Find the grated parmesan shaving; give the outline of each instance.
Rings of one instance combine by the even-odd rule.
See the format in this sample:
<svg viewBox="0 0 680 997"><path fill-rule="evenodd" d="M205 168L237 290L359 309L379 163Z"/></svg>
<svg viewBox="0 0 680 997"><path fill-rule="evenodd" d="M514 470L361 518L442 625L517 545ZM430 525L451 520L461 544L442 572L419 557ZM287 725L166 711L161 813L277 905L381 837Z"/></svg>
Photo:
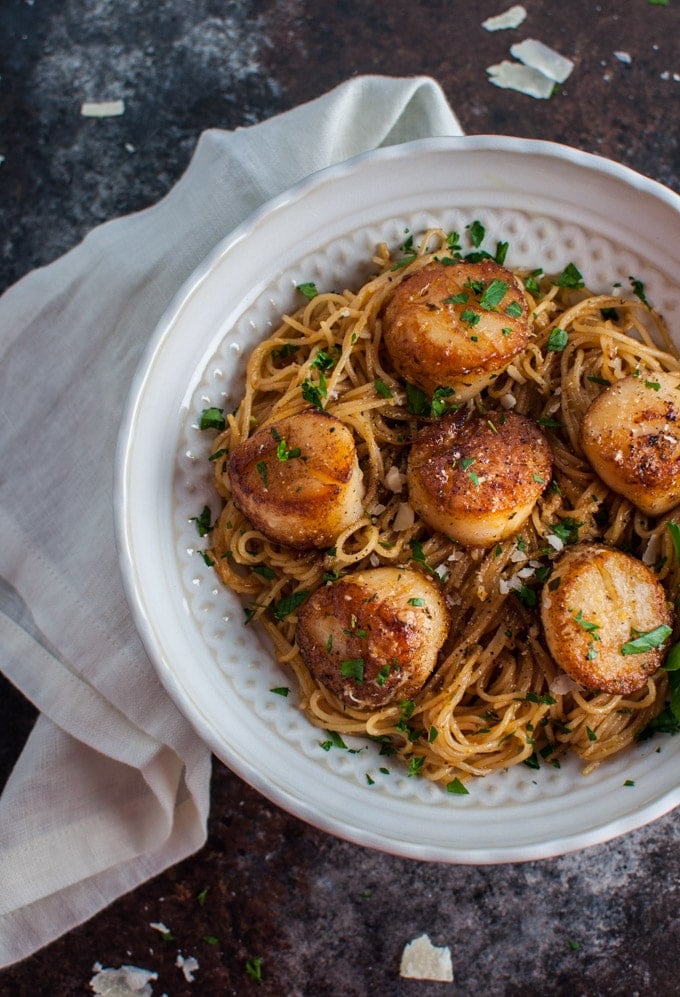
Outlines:
<svg viewBox="0 0 680 997"><path fill-rule="evenodd" d="M100 118L124 115L125 107L123 100L111 100L113 101L82 102L80 112L83 117L98 117Z"/></svg>
<svg viewBox="0 0 680 997"><path fill-rule="evenodd" d="M426 933L406 944L401 957L400 974L403 978L430 980L441 982L453 982L453 973L450 949L444 946L440 947L433 945Z"/></svg>
<svg viewBox="0 0 680 997"><path fill-rule="evenodd" d="M393 529L398 532L406 530L413 526L415 519L414 509L407 503L403 502L399 504L398 509L393 521Z"/></svg>
<svg viewBox="0 0 680 997"><path fill-rule="evenodd" d="M552 94L554 83L538 71L514 62L505 60L501 63L486 68L491 83L500 88L513 90L538 99L549 99Z"/></svg>
<svg viewBox="0 0 680 997"><path fill-rule="evenodd" d="M516 28L522 24L527 15L526 9L521 5L514 5L504 12L498 15L490 17L482 22L482 27L490 32Z"/></svg>
<svg viewBox="0 0 680 997"><path fill-rule="evenodd" d="M93 992L101 997L152 997L153 991L149 981L158 979L158 973L134 966L124 965L119 968L103 968L100 963L96 963L93 967L95 974L90 981L90 986Z"/></svg>
<svg viewBox="0 0 680 997"><path fill-rule="evenodd" d="M537 71L550 80L557 83L563 83L570 75L574 67L574 63L543 43L535 39L527 39L513 45L510 50L511 54L526 66Z"/></svg>
<svg viewBox="0 0 680 997"><path fill-rule="evenodd" d="M549 691L557 695L563 695L577 690L581 687L566 673L558 673L549 683Z"/></svg>
<svg viewBox="0 0 680 997"><path fill-rule="evenodd" d="M405 476L401 474L398 466L392 465L385 476L384 483L387 489L395 493L401 492L405 481Z"/></svg>
<svg viewBox="0 0 680 997"><path fill-rule="evenodd" d="M187 982L194 982L194 974L199 967L198 961L192 956L185 958L178 952L175 965L179 968L181 968Z"/></svg>

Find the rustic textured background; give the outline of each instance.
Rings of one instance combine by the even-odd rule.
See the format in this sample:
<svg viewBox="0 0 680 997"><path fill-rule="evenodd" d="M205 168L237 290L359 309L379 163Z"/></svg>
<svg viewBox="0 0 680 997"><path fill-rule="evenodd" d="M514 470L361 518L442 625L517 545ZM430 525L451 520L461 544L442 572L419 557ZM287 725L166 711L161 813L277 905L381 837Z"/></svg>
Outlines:
<svg viewBox="0 0 680 997"><path fill-rule="evenodd" d="M505 57L517 33L485 33L480 22L511 5L500 0L404 2L277 0L191 0L4 0L0 8L0 289L72 247L96 223L150 205L164 194L186 167L202 129L250 124L298 104L359 73L429 74L440 81L466 132L507 134L556 140L616 159L680 191L680 3L653 4L643 0L555 3L528 0L520 37L536 37L575 61L574 73L549 102L492 87L484 69ZM154 995L271 995L428 997L441 994L620 995L677 993L679 821L673 814L621 839L565 857L522 865L474 868L426 865L362 849L320 833L274 807L216 762L208 843L200 853L152 881L32 958L0 974L0 994L60 997L87 994L95 960L107 966L136 965L158 972ZM399 959L405 943L422 932L451 949L456 983L449 985L400 980ZM0 679L0 782L5 780L35 718L31 706ZM124 115L99 121L79 115L83 100L125 99ZM175 964L178 953L199 960L194 982L188 982ZM263 958L263 983L247 976L246 961ZM166 923L172 935L165 940L150 922Z"/></svg>

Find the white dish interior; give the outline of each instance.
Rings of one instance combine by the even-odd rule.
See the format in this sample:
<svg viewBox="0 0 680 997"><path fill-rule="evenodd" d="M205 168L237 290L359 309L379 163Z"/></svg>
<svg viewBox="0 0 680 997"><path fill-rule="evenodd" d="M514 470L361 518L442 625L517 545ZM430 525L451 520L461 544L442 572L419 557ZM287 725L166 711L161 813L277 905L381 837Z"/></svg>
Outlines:
<svg viewBox="0 0 680 997"><path fill-rule="evenodd" d="M487 227L486 247L505 239L510 245L506 264L557 271L574 261L591 289L609 292L618 283L628 292L630 275L644 282L646 294L680 337L680 197L616 164L548 143L483 136L425 141L379 151L316 175L270 204L220 245L181 291L154 335L136 378L121 431L116 496L116 510L122 569L136 624L165 687L213 751L229 767L279 805L315 825L350 840L405 856L448 862L495 863L552 856L613 837L662 815L680 802L680 739L657 736L583 777L576 759L535 771L523 765L470 783L468 796L457 796L392 766L386 776L376 746L357 741L358 753L320 747L325 737L296 709L294 692L285 699L269 690L289 683L255 630L244 626L244 610L197 553L204 545L192 520L207 504L215 515L220 505L211 487L211 435L196 428L201 409L214 405L229 409L237 404L248 352L299 300L294 285L314 280L321 290L359 285L372 270L370 259L379 241L399 246L407 229L416 235L431 225L459 231L476 218Z"/></svg>

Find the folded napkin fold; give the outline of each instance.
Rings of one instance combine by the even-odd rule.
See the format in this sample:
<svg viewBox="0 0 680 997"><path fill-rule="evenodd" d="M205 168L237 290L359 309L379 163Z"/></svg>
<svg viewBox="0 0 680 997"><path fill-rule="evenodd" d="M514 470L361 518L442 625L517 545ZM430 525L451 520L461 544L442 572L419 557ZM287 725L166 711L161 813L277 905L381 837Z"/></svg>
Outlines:
<svg viewBox="0 0 680 997"><path fill-rule="evenodd" d="M233 131L209 130L201 136L188 170L164 199L150 209L101 225L64 257L22 279L0 299L0 405L3 457L0 472L0 668L41 713L0 799L0 967L25 957L93 915L111 901L199 848L206 839L211 755L161 686L132 625L119 575L113 531L112 474L119 420L133 373L147 341L179 287L211 249L255 208L312 172L373 148L429 136L462 134L458 123L437 83L425 77L403 79L370 76L353 79L316 100L254 126Z"/></svg>

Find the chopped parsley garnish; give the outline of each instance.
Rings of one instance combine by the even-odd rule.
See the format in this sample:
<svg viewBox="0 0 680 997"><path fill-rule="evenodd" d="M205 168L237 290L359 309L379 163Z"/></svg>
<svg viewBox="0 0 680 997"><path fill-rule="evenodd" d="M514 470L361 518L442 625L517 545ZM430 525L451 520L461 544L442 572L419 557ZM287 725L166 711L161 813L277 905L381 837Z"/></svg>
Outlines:
<svg viewBox="0 0 680 997"><path fill-rule="evenodd" d="M578 521L571 517L564 517L551 526L551 532L565 543L572 544L578 541L580 527L584 525L583 521Z"/></svg>
<svg viewBox="0 0 680 997"><path fill-rule="evenodd" d="M343 677L352 679L361 684L364 680L364 658L351 658L340 661L340 672Z"/></svg>
<svg viewBox="0 0 680 997"><path fill-rule="evenodd" d="M319 292L315 283L310 281L311 282L304 282L297 285L297 289L309 300L311 300L317 296Z"/></svg>
<svg viewBox="0 0 680 997"><path fill-rule="evenodd" d="M255 466L258 474L262 482L264 489L267 490L268 488L268 469L265 461L258 461Z"/></svg>
<svg viewBox="0 0 680 997"><path fill-rule="evenodd" d="M540 294L540 287L536 278L542 276L543 272L542 268L538 268L525 277L524 283L526 290L535 295Z"/></svg>
<svg viewBox="0 0 680 997"><path fill-rule="evenodd" d="M509 247L509 243L506 241L498 241L497 244L496 251L494 259L499 265L503 265L505 261Z"/></svg>
<svg viewBox="0 0 680 997"><path fill-rule="evenodd" d="M516 318L521 316L523 312L521 304L517 301L511 301L505 309L505 314L512 318Z"/></svg>
<svg viewBox="0 0 680 997"><path fill-rule="evenodd" d="M479 220L475 220L464 227L468 233L473 246L477 248L480 246L485 236L485 228Z"/></svg>
<svg viewBox="0 0 680 997"><path fill-rule="evenodd" d="M385 383L381 378L375 378L374 385L377 393L383 397L388 398L392 398L393 394L389 387Z"/></svg>
<svg viewBox="0 0 680 997"><path fill-rule="evenodd" d="M247 960L245 964L245 971L248 976L254 980L261 983L263 980L263 957L259 956Z"/></svg>
<svg viewBox="0 0 680 997"><path fill-rule="evenodd" d="M191 517L190 521L195 522L199 537L203 537L213 530L213 526L211 523L211 513L210 509L206 504L198 517Z"/></svg>
<svg viewBox="0 0 680 997"><path fill-rule="evenodd" d="M586 619L583 615L583 611L579 609L576 611L572 611L573 619L578 625L580 627L592 636L593 640L599 641L601 639L597 632L602 626Z"/></svg>
<svg viewBox="0 0 680 997"><path fill-rule="evenodd" d="M327 395L327 386L325 376L321 370L319 380L316 384L306 377L301 386L301 391L303 399L319 410L323 410L323 402Z"/></svg>
<svg viewBox="0 0 680 997"><path fill-rule="evenodd" d="M431 404L431 414L436 417L440 417L446 412L453 408L458 407L449 403L448 399L455 395L455 390L450 387L441 386L436 388L433 394Z"/></svg>
<svg viewBox="0 0 680 997"><path fill-rule="evenodd" d="M329 736L327 740L320 742L320 745L324 751L328 751L333 747L338 747L336 748L347 750L347 746L340 735L334 731L327 731Z"/></svg>
<svg viewBox="0 0 680 997"><path fill-rule="evenodd" d="M455 795L469 795L469 791L458 777L457 777L447 784L446 789L447 792Z"/></svg>
<svg viewBox="0 0 680 997"><path fill-rule="evenodd" d="M546 346L547 351L560 352L564 350L568 342L568 333L564 330L556 327L551 330Z"/></svg>
<svg viewBox="0 0 680 997"><path fill-rule="evenodd" d="M210 429L223 430L226 424L223 409L213 406L203 410L200 417L199 426L200 430L206 430Z"/></svg>
<svg viewBox="0 0 680 997"><path fill-rule="evenodd" d="M410 412L415 415L425 416L429 414L430 408L430 402L426 393L416 386L407 382L406 387L407 406Z"/></svg>
<svg viewBox="0 0 680 997"><path fill-rule="evenodd" d="M523 700L532 703L542 705L554 705L558 702L555 698L548 694L540 694L530 691L523 697Z"/></svg>
<svg viewBox="0 0 680 997"><path fill-rule="evenodd" d="M296 458L301 457L301 450L299 447L289 448L285 440L277 434L273 437L277 440L277 448L276 453L278 461L285 461ZM276 431L272 428L272 435L274 435Z"/></svg>
<svg viewBox="0 0 680 997"><path fill-rule="evenodd" d="M585 287L583 278L581 273L573 263L569 263L555 281L556 285L563 288L576 290Z"/></svg>
<svg viewBox="0 0 680 997"><path fill-rule="evenodd" d="M627 656L643 653L660 647L670 635L673 629L667 625L661 625L651 630L643 633L638 633L628 641L621 646L620 651L622 655Z"/></svg>
<svg viewBox="0 0 680 997"><path fill-rule="evenodd" d="M320 349L318 349L310 364L310 368L314 368L323 371L329 371L337 362L337 356L334 356L327 351Z"/></svg>
<svg viewBox="0 0 680 997"><path fill-rule="evenodd" d="M636 297L638 297L641 302L650 307L649 303L645 295L644 283L632 276L629 276L629 281Z"/></svg>
<svg viewBox="0 0 680 997"><path fill-rule="evenodd" d="M300 590L289 595L278 601L273 607L274 616L277 621L281 621L286 617L294 612L305 601L309 594L308 590Z"/></svg>
<svg viewBox="0 0 680 997"><path fill-rule="evenodd" d="M477 325L481 319L481 315L472 309L467 308L461 313L460 317L462 322L471 327Z"/></svg>
<svg viewBox="0 0 680 997"><path fill-rule="evenodd" d="M677 523L671 520L666 525L672 541L676 560L680 563L680 524Z"/></svg>
<svg viewBox="0 0 680 997"><path fill-rule="evenodd" d="M503 299L508 289L508 285L506 281L498 279L493 279L488 285L479 300L479 304L482 309L489 311L495 311L500 303Z"/></svg>
<svg viewBox="0 0 680 997"><path fill-rule="evenodd" d="M272 687L270 690L271 693L281 696L285 698L289 695L290 689L287 687Z"/></svg>

